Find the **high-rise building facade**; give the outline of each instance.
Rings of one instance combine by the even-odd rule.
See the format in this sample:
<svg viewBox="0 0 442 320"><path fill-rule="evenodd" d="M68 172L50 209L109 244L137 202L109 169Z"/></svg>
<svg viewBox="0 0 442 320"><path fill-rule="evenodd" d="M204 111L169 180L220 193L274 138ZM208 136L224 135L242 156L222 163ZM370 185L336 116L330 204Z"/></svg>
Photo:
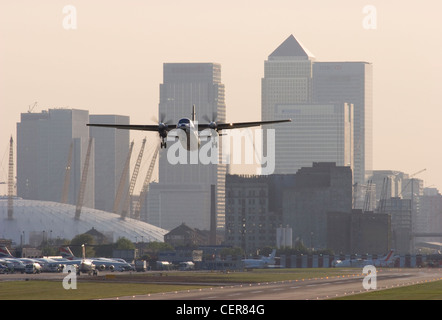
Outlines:
<svg viewBox="0 0 442 320"><path fill-rule="evenodd" d="M315 62L313 66L313 90L312 99L314 103L349 103L354 105L354 180L359 184L364 184L371 173L372 169L373 145L372 137L373 133L373 91L372 87L373 67L371 63L365 62Z"/></svg>
<svg viewBox="0 0 442 320"><path fill-rule="evenodd" d="M211 190L211 185L216 185L216 205L217 227L222 229L224 225L225 178L226 165L219 162L210 164L194 163L187 157L188 163L172 164L168 158L171 144L169 141L167 149L161 150L159 157L159 183L151 185L148 197L148 203L147 222L170 230L184 223L193 228L208 230L210 226ZM163 82L160 86L159 121L169 121L174 124L181 118L191 118L192 106L195 105L196 117L195 121L207 123L207 119L222 122L226 121L225 89L221 81L221 65L216 63L164 63ZM211 138L201 143L212 143Z"/></svg>
<svg viewBox="0 0 442 320"><path fill-rule="evenodd" d="M85 110L67 109L50 109L39 113L21 113L21 120L17 125L17 195L25 199L60 202L62 200L63 192L67 192L67 203L76 204L81 181L81 176L89 142L89 131L86 125L89 121L89 112ZM92 150L90 158L89 172L84 201L84 206L94 208L94 154ZM69 172L68 187L64 188L66 172ZM69 154L71 155L69 163Z"/></svg>
<svg viewBox="0 0 442 320"><path fill-rule="evenodd" d="M277 105L294 104L305 104L311 102L312 88L312 70L315 59L313 55L306 49L291 35L274 51L270 55L264 65L264 77L262 80L262 120L275 120L275 109ZM282 125L275 125L279 127Z"/></svg>
<svg viewBox="0 0 442 320"><path fill-rule="evenodd" d="M282 206L283 216L283 225L287 225L293 229L293 239L297 238L310 248L327 248L327 212L339 212L350 213L352 209L352 172L348 166L336 166L335 163L313 163L313 166L301 168L295 175L295 187L284 189Z"/></svg>
<svg viewBox="0 0 442 320"><path fill-rule="evenodd" d="M302 151L289 146L294 139L300 139L300 135L306 137L324 134L331 123L324 123L323 128L314 128L308 124L309 119L305 118L306 122L299 120L304 117L299 109L293 109L299 106L310 107L316 110L323 109L318 115L317 122L322 117L327 117L331 110L336 110L346 104L353 107L353 119L348 119L340 123L353 132L351 140L353 151L348 153L348 149L341 149L339 157L347 159L351 157L352 161L336 162L340 165L352 166L354 174L354 181L360 184L364 184L366 180L366 175L371 173L372 167L372 64L365 62L318 62L312 54L291 35L274 51L270 55L265 63L264 74L262 81L262 120L268 120L292 118L293 123L276 125L267 128L275 128L275 173L295 173L301 166L308 166L317 161L335 161L336 155L330 155L325 149L321 158L304 159L309 163L298 164L296 157ZM309 140L302 140L304 145L309 147ZM327 142L331 141L332 136L328 133ZM264 148L268 142L264 138ZM333 144L340 144L336 140Z"/></svg>
<svg viewBox="0 0 442 320"><path fill-rule="evenodd" d="M115 129L90 127L90 137L94 138L95 158L95 166L94 170L95 174L95 204L94 208L105 211L112 212L117 191L128 154L130 141L130 134L128 130L119 130ZM90 123L117 124L129 124L131 119L127 116L115 115L90 115ZM124 190L128 189L130 173L125 176Z"/></svg>
<svg viewBox="0 0 442 320"><path fill-rule="evenodd" d="M235 175L227 175L226 180L226 213L225 244L228 245L242 248L246 254L255 254L260 250L268 246L273 247L277 245L277 230L283 223L282 207L284 190L295 186L295 175L274 175L241 176Z"/></svg>
<svg viewBox="0 0 442 320"><path fill-rule="evenodd" d="M314 67L317 62L314 56L291 35L275 50L270 54L265 64L264 78L262 80L262 120L284 119L291 118L292 123L270 126L275 129L275 141L268 141L264 138L264 146L269 150L269 143L275 143L275 174L294 174L302 167L311 166L313 162L334 162L340 166L350 166L353 170L354 160L354 105L345 101L336 101L330 100L317 102L314 98Z"/></svg>
<svg viewBox="0 0 442 320"><path fill-rule="evenodd" d="M309 167L315 162L334 162L339 166L350 166L353 170L353 105L345 103L338 104L293 104L277 105L275 111L278 118L291 118L292 122L289 125L277 127L275 143L276 162L278 165L278 171L283 172L291 172L295 173L303 167Z"/></svg>
<svg viewBox="0 0 442 320"><path fill-rule="evenodd" d="M311 104L312 86L312 70L315 59L313 55L295 39L291 34L285 41L268 56L268 60L264 61L264 78L262 78L261 116L262 120L274 120L285 119L290 117L283 113L286 105ZM263 136L263 151L265 155L270 149L270 144L275 143L275 174L294 174L300 166L290 159L294 156L293 152L287 150L286 140L291 139L292 135L290 132L294 127L293 123L287 124L278 124L264 127L265 131L275 129L275 141L268 141L266 133ZM287 159L291 160L291 165L287 166ZM284 134L279 130L284 130Z"/></svg>

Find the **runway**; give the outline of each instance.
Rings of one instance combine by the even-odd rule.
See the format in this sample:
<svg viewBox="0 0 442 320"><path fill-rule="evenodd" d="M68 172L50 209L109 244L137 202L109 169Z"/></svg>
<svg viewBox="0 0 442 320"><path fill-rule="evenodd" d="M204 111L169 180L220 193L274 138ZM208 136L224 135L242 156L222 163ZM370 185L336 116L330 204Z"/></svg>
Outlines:
<svg viewBox="0 0 442 320"><path fill-rule="evenodd" d="M365 292L367 291L363 286L363 280L366 275L354 274L354 275L297 280L257 283L215 287L193 290L168 292L164 293L133 296L119 297L113 298L119 300L204 300L208 301L225 300L322 300ZM385 289L416 284L425 282L442 280L442 273L440 269L384 269L378 271L376 278L376 290L380 290Z"/></svg>
<svg viewBox="0 0 442 320"><path fill-rule="evenodd" d="M361 274L359 269L352 269L350 274L348 270L343 270L343 275L317 278L255 283L248 283L229 285L201 284L209 287L191 290L166 292L162 293L115 297L110 300L166 300L221 301L244 300L252 301L267 300L323 300L366 292L362 283L367 274ZM395 269L385 268L377 270L376 279L376 290L380 290L426 282L442 280L442 269L421 269L417 268ZM42 274L4 274L0 275L0 281L46 280L61 281L66 274L60 273L46 273ZM93 277L82 276L82 281L94 280ZM109 272L103 272L99 274L112 274Z"/></svg>

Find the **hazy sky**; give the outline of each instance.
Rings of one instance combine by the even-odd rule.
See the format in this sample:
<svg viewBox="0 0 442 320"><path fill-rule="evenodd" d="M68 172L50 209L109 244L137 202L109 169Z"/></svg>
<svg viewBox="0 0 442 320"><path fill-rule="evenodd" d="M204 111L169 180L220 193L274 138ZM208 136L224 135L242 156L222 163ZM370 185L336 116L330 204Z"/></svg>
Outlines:
<svg viewBox="0 0 442 320"><path fill-rule="evenodd" d="M442 80L442 2L438 0L409 1L351 0L315 0L307 1L287 0L221 1L199 0L128 1L42 0L0 0L0 181L7 181L9 137L16 137L16 123L20 121L20 113L27 112L29 105L38 102L34 112L58 107L88 109L93 114L116 114L129 115L133 124L149 123L158 112L159 85L162 81L162 67L164 62L217 62L222 64L222 81L226 87L227 119L231 121L259 120L261 113L261 81L264 71L264 61L273 50L291 34L313 53L318 61L368 61L374 64L374 169L400 170L411 174L425 168L425 172L416 177L423 179L425 186L434 186L442 190L442 108L441 104ZM66 30L62 22L71 12L63 13L63 7L73 4L77 15L77 30ZM367 29L362 25L368 14L362 11L368 4L376 9L376 29ZM133 133L133 139L142 139L145 133ZM0 194L6 194L6 188L0 185Z"/></svg>

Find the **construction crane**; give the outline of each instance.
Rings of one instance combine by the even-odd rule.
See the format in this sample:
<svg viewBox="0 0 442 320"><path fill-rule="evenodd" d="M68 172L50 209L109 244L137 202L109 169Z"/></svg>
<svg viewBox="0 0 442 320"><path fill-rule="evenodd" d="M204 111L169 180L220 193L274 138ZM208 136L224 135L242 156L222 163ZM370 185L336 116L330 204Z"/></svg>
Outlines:
<svg viewBox="0 0 442 320"><path fill-rule="evenodd" d="M28 107L28 113L32 113L33 109L37 106L37 102L33 102L35 103L31 106L30 104Z"/></svg>
<svg viewBox="0 0 442 320"><path fill-rule="evenodd" d="M129 150L125 163L122 174L121 175L114 202L113 213L117 213L120 203L126 182L126 179L128 176L129 169L131 157L133 150L134 145L134 141L132 141Z"/></svg>
<svg viewBox="0 0 442 320"><path fill-rule="evenodd" d="M14 171L13 150L13 139L11 135L10 141L9 160L8 181L8 220L12 220L13 218L13 206L14 186Z"/></svg>
<svg viewBox="0 0 442 320"><path fill-rule="evenodd" d="M372 184L372 180L369 180L366 187L365 199L364 204L363 211L366 212L370 211L371 205L371 200Z"/></svg>
<svg viewBox="0 0 442 320"><path fill-rule="evenodd" d="M409 180L407 184L402 188L401 193L397 196L399 197L401 196L403 192L407 189L408 185L413 181L414 181L413 177L427 170L425 169L427 168L423 169L409 176ZM413 188L413 185L412 186ZM413 191L412 192L413 194ZM413 195L412 196L413 198Z"/></svg>
<svg viewBox="0 0 442 320"><path fill-rule="evenodd" d="M135 203L134 214L134 218L136 219L140 219L140 215L141 209L144 203L145 197L149 189L149 184L152 177L152 176L156 161L159 151L159 147L157 144L157 146L154 153L144 181L143 187L138 200L136 204Z"/></svg>
<svg viewBox="0 0 442 320"><path fill-rule="evenodd" d="M121 215L121 219L125 219L129 210L130 210L130 199L132 198L133 192L139 172L143 155L144 153L145 145L147 140L148 139L144 138L142 144L135 166L130 182L128 191L127 191Z"/></svg>
<svg viewBox="0 0 442 320"><path fill-rule="evenodd" d="M427 170L426 168L423 169L411 175L409 178L411 178Z"/></svg>
<svg viewBox="0 0 442 320"><path fill-rule="evenodd" d="M386 209L386 203L388 196L388 186L390 182L390 178L386 177L385 177L383 181L383 183L380 198L377 211L380 213L385 213Z"/></svg>
<svg viewBox="0 0 442 320"><path fill-rule="evenodd" d="M68 155L68 159L65 171L64 185L63 186L61 202L62 203L66 204L68 201L68 196L70 180L71 168L72 162L73 146L73 142L71 142Z"/></svg>
<svg viewBox="0 0 442 320"><path fill-rule="evenodd" d="M87 183L88 169L89 168L90 156L92 145L93 139L91 138L90 137L87 151L81 179L80 189L78 195L75 214L75 220L79 220L84 200L84 196Z"/></svg>

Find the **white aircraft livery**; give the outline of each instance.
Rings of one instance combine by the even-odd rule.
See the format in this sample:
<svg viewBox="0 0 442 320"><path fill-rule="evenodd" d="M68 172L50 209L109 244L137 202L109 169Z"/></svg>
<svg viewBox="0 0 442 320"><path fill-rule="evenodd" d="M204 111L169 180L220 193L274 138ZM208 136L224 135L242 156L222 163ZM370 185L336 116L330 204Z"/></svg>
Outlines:
<svg viewBox="0 0 442 320"><path fill-rule="evenodd" d="M242 261L244 264L244 268L246 269L261 268L267 268L275 265L275 261L276 249L274 249L271 254L267 257L263 256L261 258L257 259L243 259Z"/></svg>

